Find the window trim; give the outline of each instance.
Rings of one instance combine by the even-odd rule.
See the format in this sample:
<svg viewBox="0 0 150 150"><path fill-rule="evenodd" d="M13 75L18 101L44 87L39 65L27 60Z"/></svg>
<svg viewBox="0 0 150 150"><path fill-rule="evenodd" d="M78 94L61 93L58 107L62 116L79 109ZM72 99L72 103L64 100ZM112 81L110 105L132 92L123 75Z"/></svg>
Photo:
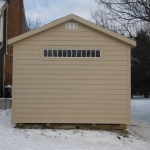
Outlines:
<svg viewBox="0 0 150 150"><path fill-rule="evenodd" d="M98 49L91 49L90 52L90 57L87 57L87 51L89 51L89 49L43 49L42 52L43 50L42 54L44 59L47 58L62 58L60 59L67 58L67 59L70 58L75 58L82 59L80 58L85 59L89 59L87 58L92 59L90 58L96 59L94 58L99 59L102 57L102 50ZM54 57L53 54L53 50L57 50L57 57ZM86 52L86 57L82 57L82 51L85 50ZM75 50L76 52L76 57L73 57L72 55L72 51ZM78 50L81 51L81 57L79 57L77 56L77 52ZM100 51L100 57L96 57L96 51ZM48 51L51 50L52 50L52 56L50 57L48 55ZM58 51L61 50L62 50L62 56L60 57L58 55ZM95 57L92 57L91 52L91 51L95 51ZM71 56L69 57L67 56L68 54L68 50L71 50ZM66 57L63 56L63 51L66 50L66 56ZM44 56L44 51L47 50L47 56Z"/></svg>
<svg viewBox="0 0 150 150"><path fill-rule="evenodd" d="M78 23L68 22L70 23L66 23L65 25L65 29L68 30L78 30L79 28L79 27ZM72 24L73 26L71 29Z"/></svg>

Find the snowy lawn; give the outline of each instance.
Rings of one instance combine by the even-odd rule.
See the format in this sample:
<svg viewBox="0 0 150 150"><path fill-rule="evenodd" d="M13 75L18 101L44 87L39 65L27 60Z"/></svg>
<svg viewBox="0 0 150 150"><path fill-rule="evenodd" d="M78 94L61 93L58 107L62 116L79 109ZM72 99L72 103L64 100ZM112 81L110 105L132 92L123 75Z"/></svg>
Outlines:
<svg viewBox="0 0 150 150"><path fill-rule="evenodd" d="M142 140L147 141L150 143L150 98L146 99L142 97L137 96L137 98L135 95L131 102L132 110L132 125L128 127L128 130L132 135L140 137Z"/></svg>
<svg viewBox="0 0 150 150"><path fill-rule="evenodd" d="M0 150L57 150L149 150L150 148L150 99L146 99L135 97L132 101L132 125L128 127L128 131L132 134L128 138L122 137L115 133L104 131L96 131L74 130L61 130L39 129L31 129L33 130L26 129L16 129L12 127L15 125L11 125L11 111L9 110L3 111L5 110L0 110ZM120 139L117 137L118 135Z"/></svg>

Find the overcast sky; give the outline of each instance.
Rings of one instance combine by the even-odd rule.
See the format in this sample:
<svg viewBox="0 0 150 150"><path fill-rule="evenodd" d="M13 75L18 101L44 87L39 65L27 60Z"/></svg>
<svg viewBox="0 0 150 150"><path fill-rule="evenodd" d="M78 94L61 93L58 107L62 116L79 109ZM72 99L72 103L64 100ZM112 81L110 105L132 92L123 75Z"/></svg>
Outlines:
<svg viewBox="0 0 150 150"><path fill-rule="evenodd" d="M91 8L93 11L96 7L96 5L94 1L95 0L24 0L25 10L27 18L30 17L38 18L42 20L46 20L49 22L57 19L72 13L89 20L91 20L90 12Z"/></svg>

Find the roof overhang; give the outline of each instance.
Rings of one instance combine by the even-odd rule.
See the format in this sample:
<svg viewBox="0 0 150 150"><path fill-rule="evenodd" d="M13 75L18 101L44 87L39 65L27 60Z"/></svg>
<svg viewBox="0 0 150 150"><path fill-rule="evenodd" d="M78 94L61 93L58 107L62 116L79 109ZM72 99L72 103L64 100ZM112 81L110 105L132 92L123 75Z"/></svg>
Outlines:
<svg viewBox="0 0 150 150"><path fill-rule="evenodd" d="M12 45L17 42L22 40L31 36L39 33L46 30L51 28L55 26L63 23L73 19L74 20L85 25L90 27L103 33L109 36L119 40L127 44L131 47L135 47L136 46L136 42L128 38L114 32L104 28L89 21L77 16L73 14L71 14L67 16L59 19L43 26L31 31L18 36L9 40L8 39L8 44L11 45Z"/></svg>

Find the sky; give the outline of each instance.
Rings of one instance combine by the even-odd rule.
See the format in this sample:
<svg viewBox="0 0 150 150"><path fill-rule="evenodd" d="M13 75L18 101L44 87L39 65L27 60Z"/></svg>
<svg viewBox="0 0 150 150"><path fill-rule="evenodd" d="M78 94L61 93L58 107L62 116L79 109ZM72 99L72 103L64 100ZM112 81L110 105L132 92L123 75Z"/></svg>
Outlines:
<svg viewBox="0 0 150 150"><path fill-rule="evenodd" d="M60 18L73 13L74 14L79 16L83 18L88 20L92 20L91 17L91 10L94 10L96 7L96 2L95 4L94 0L24 0L25 11L27 18L29 17L33 18L37 18L43 21L49 22Z"/></svg>

